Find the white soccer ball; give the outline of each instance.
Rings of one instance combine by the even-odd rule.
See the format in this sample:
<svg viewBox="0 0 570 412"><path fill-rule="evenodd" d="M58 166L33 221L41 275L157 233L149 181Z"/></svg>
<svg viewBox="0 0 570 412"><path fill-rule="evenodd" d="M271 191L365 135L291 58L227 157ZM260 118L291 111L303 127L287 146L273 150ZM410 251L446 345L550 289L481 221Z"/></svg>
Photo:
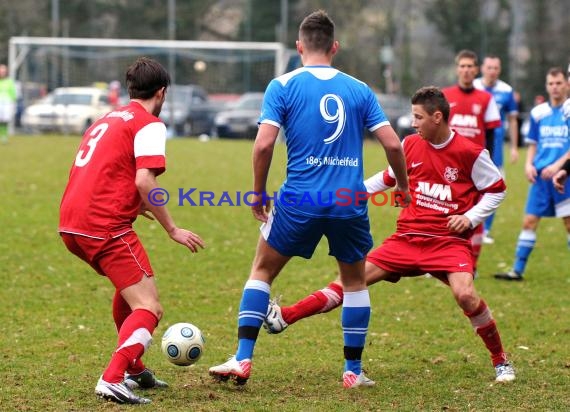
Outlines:
<svg viewBox="0 0 570 412"><path fill-rule="evenodd" d="M167 329L162 338L162 351L168 360L172 363L179 366L188 366L197 362L200 358L203 352L205 340L199 328L192 324L188 323L176 323Z"/></svg>

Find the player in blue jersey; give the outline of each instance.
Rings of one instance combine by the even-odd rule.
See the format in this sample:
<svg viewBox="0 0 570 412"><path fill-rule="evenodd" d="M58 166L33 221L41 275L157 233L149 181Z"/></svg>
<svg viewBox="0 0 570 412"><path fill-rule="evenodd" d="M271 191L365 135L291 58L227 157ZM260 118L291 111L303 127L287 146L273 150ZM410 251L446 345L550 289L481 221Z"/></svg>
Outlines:
<svg viewBox="0 0 570 412"><path fill-rule="evenodd" d="M552 178L561 168L565 161L570 147L569 127L564 115L563 104L567 97L568 85L564 71L560 68L553 68L548 71L546 78L546 84L549 100L533 108L530 113L530 128L527 140L528 148L525 166L526 177L531 183L528 195L522 230L519 234L513 268L510 272L496 274L494 278L506 280L522 280L527 261L536 243L536 233L541 217L561 217L568 233L568 244L570 248L570 183L565 181L565 187L562 194L555 189Z"/></svg>
<svg viewBox="0 0 570 412"><path fill-rule="evenodd" d="M406 207L410 200L404 155L399 139L390 125L373 92L366 84L332 67L332 59L340 47L334 36L334 23L323 10L308 15L300 25L297 49L303 63L303 67L272 80L266 90L253 151L254 193L252 210L256 219L263 223L249 278L244 287L238 317L238 344L236 353L226 363L209 368L210 375L219 380L234 379L237 384L245 384L250 375L254 347L268 307L271 284L292 256L310 258L321 238L325 235L329 244L329 254L337 259L345 295L342 314L345 363L343 377L344 388L374 385L362 372L361 361L370 315L370 301L364 275L365 258L372 245L366 202L359 194L365 194L362 161L363 131L366 127L379 140L396 175L397 190L405 194L399 202ZM274 201L274 208L270 209L270 199L266 191L266 183L275 143L282 127L287 147L287 177ZM350 202L347 195L353 195Z"/></svg>
<svg viewBox="0 0 570 412"><path fill-rule="evenodd" d="M486 91L492 94L499 109L501 118L502 126L494 129L494 149L492 155L492 159L495 164L501 171L504 177L504 160L503 149L506 131L509 130L510 144L510 158L513 163L518 160L518 106L514 94L513 88L505 82L499 79L501 72L501 59L497 56L489 55L484 58L481 68L482 77L475 79L473 83L475 88ZM484 233L483 242L489 244L495 243L490 233L495 214L493 214L484 221Z"/></svg>

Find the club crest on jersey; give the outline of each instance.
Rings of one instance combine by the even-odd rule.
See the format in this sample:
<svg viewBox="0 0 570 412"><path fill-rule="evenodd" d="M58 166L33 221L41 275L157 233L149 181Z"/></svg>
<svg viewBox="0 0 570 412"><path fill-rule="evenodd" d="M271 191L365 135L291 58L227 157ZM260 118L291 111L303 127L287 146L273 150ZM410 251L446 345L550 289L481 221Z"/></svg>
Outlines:
<svg viewBox="0 0 570 412"><path fill-rule="evenodd" d="M472 106L472 110L473 114L478 115L481 113L482 107L480 104L473 104Z"/></svg>
<svg viewBox="0 0 570 412"><path fill-rule="evenodd" d="M443 175L444 179L450 183L451 183L455 182L458 178L458 168L446 167Z"/></svg>

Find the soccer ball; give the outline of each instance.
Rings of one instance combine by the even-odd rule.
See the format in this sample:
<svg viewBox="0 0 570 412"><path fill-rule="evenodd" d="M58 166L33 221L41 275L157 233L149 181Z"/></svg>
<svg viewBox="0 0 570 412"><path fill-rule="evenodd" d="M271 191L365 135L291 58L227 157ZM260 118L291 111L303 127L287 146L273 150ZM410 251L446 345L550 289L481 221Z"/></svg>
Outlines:
<svg viewBox="0 0 570 412"><path fill-rule="evenodd" d="M162 351L170 362L179 366L188 366L197 362L200 358L203 352L205 340L199 328L192 324L188 323L176 323L167 329L162 338Z"/></svg>

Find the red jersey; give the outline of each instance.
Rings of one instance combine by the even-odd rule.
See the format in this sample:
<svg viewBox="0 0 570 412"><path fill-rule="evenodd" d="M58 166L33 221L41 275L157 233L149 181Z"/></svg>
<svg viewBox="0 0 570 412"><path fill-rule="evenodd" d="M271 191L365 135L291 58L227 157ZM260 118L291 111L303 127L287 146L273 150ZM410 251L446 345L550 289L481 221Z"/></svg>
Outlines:
<svg viewBox="0 0 570 412"><path fill-rule="evenodd" d="M486 147L486 130L501 127L501 122L500 113L497 105L492 95L487 91L476 89L463 90L457 85L444 88L442 90L450 106L449 127L461 135L472 139L483 147Z"/></svg>
<svg viewBox="0 0 570 412"><path fill-rule="evenodd" d="M484 193L503 193L507 188L499 171L493 163L487 151L472 141L454 133L446 143L435 147L417 134L406 137L403 142L412 201L407 208L402 209L397 221L397 234L413 234L433 236L451 236L469 239L473 231L469 230L462 233L452 232L447 227L448 215L463 215L476 204ZM385 185L394 186L396 182L392 170L388 169L383 175Z"/></svg>
<svg viewBox="0 0 570 412"><path fill-rule="evenodd" d="M160 119L149 113L138 102L132 102L128 105L118 108L99 119L85 132L69 176L69 180L61 201L59 231L97 238L115 237L132 230L132 223L138 215L141 204L141 199L135 184L136 171L141 168L154 169L158 175L165 171L165 152L166 128Z"/></svg>

